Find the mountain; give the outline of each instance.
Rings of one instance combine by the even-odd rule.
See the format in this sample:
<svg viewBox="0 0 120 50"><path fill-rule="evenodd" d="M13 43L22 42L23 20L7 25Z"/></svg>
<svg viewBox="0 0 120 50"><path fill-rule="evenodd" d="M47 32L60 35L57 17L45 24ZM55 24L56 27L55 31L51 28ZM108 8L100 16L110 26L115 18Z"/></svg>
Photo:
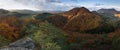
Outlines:
<svg viewBox="0 0 120 50"><path fill-rule="evenodd" d="M97 13L107 16L114 16L115 13L118 13L118 11L114 9L100 9L96 11L99 12Z"/></svg>
<svg viewBox="0 0 120 50"><path fill-rule="evenodd" d="M9 13L9 11L8 10L0 9L0 16L3 16Z"/></svg>
<svg viewBox="0 0 120 50"><path fill-rule="evenodd" d="M63 13L63 15L69 18L69 19L65 26L64 25L64 30L68 30L66 31L70 30L68 31L81 32L85 32L85 31L97 28L100 24L101 20L100 16L97 15L91 12L86 8L84 7L80 7L82 8L75 8L69 11Z"/></svg>
<svg viewBox="0 0 120 50"><path fill-rule="evenodd" d="M73 8L73 9L66 12L62 13L61 14L69 19L75 16L86 13L86 12L89 13L90 13L89 10L84 7L79 8L78 6L77 8Z"/></svg>
<svg viewBox="0 0 120 50"><path fill-rule="evenodd" d="M38 12L30 10L10 10L10 12L15 12L25 14L34 14L38 13Z"/></svg>
<svg viewBox="0 0 120 50"><path fill-rule="evenodd" d="M10 10L10 12L15 12L23 14L35 14L48 13L59 13L64 11L58 11L60 10L56 11L39 11L27 10Z"/></svg>
<svg viewBox="0 0 120 50"><path fill-rule="evenodd" d="M24 13L20 11L20 12L15 11L17 12L13 11L11 11L3 9L0 9L0 16L13 16L20 17L30 15L30 14L25 13L28 12L28 11L23 11L25 12ZM30 12L31 13L35 13L33 11L29 11Z"/></svg>
<svg viewBox="0 0 120 50"><path fill-rule="evenodd" d="M9 11L8 10L0 9L0 13L8 13Z"/></svg>

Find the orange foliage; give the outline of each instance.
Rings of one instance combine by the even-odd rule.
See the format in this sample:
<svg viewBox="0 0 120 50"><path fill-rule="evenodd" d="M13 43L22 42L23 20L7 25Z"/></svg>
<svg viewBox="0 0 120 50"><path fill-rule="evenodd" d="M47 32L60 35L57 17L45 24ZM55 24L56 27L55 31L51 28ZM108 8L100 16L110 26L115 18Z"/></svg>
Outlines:
<svg viewBox="0 0 120 50"><path fill-rule="evenodd" d="M2 23L1 25L0 23L0 34L4 36L8 39L13 40L14 38L18 38L19 36L19 34L17 32L19 31L15 31L16 29L12 27L11 27L7 24L6 23Z"/></svg>
<svg viewBox="0 0 120 50"><path fill-rule="evenodd" d="M20 34L19 33L23 26L22 22L23 24L23 22L18 19L18 18L10 16L6 17L0 17L0 34L4 36L6 38L10 40L14 40L19 38L20 36Z"/></svg>
<svg viewBox="0 0 120 50"><path fill-rule="evenodd" d="M120 36L120 29L119 29L114 32L109 33L108 36L109 40L113 40L111 39L116 36Z"/></svg>

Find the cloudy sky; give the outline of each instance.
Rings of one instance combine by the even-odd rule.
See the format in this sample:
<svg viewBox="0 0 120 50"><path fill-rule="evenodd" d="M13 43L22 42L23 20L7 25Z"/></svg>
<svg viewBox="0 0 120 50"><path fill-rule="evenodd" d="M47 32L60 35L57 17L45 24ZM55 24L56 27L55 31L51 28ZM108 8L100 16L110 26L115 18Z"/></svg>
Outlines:
<svg viewBox="0 0 120 50"><path fill-rule="evenodd" d="M37 10L44 11L42 10L47 11L62 11L66 10L64 11L69 10L75 7L83 7L83 6L91 10L96 10L102 8L114 8L118 10L120 10L120 2L119 4L120 0L0 0L0 8L9 10L18 9L26 9L33 10Z"/></svg>

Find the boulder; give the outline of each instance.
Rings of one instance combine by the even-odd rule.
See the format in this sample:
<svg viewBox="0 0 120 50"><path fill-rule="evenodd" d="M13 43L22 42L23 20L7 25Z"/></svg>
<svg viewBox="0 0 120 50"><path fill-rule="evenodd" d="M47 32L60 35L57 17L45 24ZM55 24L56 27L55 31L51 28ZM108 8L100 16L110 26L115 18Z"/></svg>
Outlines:
<svg viewBox="0 0 120 50"><path fill-rule="evenodd" d="M34 49L35 46L33 40L30 38L26 37L26 38L21 39L17 41L10 44L9 45L8 47L20 47L30 49Z"/></svg>
<svg viewBox="0 0 120 50"><path fill-rule="evenodd" d="M0 50L33 50L31 49L20 47L9 47L7 48L0 48Z"/></svg>

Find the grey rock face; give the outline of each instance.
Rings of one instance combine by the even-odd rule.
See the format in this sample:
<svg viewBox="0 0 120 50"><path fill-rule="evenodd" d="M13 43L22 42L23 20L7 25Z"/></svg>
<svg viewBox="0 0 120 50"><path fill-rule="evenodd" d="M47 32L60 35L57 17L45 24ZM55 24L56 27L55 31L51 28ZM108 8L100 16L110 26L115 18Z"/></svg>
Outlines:
<svg viewBox="0 0 120 50"><path fill-rule="evenodd" d="M9 47L20 47L24 48L31 49L33 50L35 46L33 40L32 39L27 37L28 38L24 38L17 41L10 44L9 43Z"/></svg>
<svg viewBox="0 0 120 50"><path fill-rule="evenodd" d="M20 47L9 47L7 48L0 48L0 50L33 50L31 49Z"/></svg>

